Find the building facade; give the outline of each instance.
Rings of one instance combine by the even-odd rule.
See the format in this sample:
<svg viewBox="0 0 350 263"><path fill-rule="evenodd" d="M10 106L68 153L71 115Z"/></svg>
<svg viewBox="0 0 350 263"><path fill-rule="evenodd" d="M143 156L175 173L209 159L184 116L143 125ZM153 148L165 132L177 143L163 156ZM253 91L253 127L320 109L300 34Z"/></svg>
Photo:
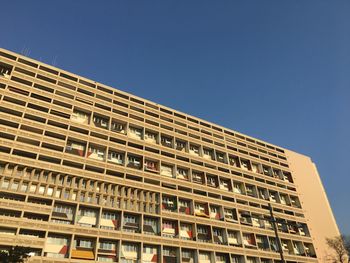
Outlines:
<svg viewBox="0 0 350 263"><path fill-rule="evenodd" d="M0 48L0 248L5 249L10 246L26 246L32 249L30 262L162 262L235 263L324 262L326 255L325 238L340 234L316 169L311 160L307 157L186 114L174 110L6 50Z"/></svg>

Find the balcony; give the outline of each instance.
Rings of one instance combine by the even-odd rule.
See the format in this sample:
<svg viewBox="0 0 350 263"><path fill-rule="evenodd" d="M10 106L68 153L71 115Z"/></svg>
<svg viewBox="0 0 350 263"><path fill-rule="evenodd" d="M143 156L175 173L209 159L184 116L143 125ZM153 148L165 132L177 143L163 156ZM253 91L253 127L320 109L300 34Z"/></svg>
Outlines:
<svg viewBox="0 0 350 263"><path fill-rule="evenodd" d="M161 167L161 169L160 174L167 177L173 177L173 167L171 166L162 164Z"/></svg>
<svg viewBox="0 0 350 263"><path fill-rule="evenodd" d="M135 139L140 140L142 139L143 131L141 128L131 127L130 125L129 130L128 136L131 138Z"/></svg>
<svg viewBox="0 0 350 263"><path fill-rule="evenodd" d="M181 223L180 226L180 231L179 235L181 239L190 240L194 239L193 238L193 230L192 230L193 228L191 224L187 224Z"/></svg>
<svg viewBox="0 0 350 263"><path fill-rule="evenodd" d="M247 160L245 160L241 159L241 169L248 171L251 171L251 166L249 161Z"/></svg>
<svg viewBox="0 0 350 263"><path fill-rule="evenodd" d="M207 186L215 188L219 187L218 186L218 178L210 176L207 176Z"/></svg>
<svg viewBox="0 0 350 263"><path fill-rule="evenodd" d="M179 179L187 180L189 179L188 172L189 174L188 170L180 168L177 168L176 177Z"/></svg>
<svg viewBox="0 0 350 263"><path fill-rule="evenodd" d="M176 150L180 151L184 151L182 152L186 151L186 142L182 141L176 140Z"/></svg>
<svg viewBox="0 0 350 263"><path fill-rule="evenodd" d="M93 123L95 127L106 129L110 128L109 127L109 122L108 118L106 118L94 115L93 119Z"/></svg>
<svg viewBox="0 0 350 263"><path fill-rule="evenodd" d="M208 208L204 205L200 204L195 204L195 207L194 212L195 216L203 217L208 218L209 218Z"/></svg>
<svg viewBox="0 0 350 263"><path fill-rule="evenodd" d="M122 134L126 134L126 125L118 122L113 122L112 120L111 131Z"/></svg>
<svg viewBox="0 0 350 263"><path fill-rule="evenodd" d="M256 243L255 237L254 234L243 234L243 243L244 247L249 248L255 248L255 249L257 248Z"/></svg>
<svg viewBox="0 0 350 263"><path fill-rule="evenodd" d="M124 262L124 260L129 263L138 263L139 259L140 259L139 254L138 252L139 248L136 244L127 243L122 245L121 253L120 254L122 262Z"/></svg>
<svg viewBox="0 0 350 263"><path fill-rule="evenodd" d="M240 167L239 160L239 158L235 156L229 156L229 163L231 166Z"/></svg>
<svg viewBox="0 0 350 263"><path fill-rule="evenodd" d="M225 156L225 154L223 153L216 152L216 159L217 161L222 163L226 163Z"/></svg>
<svg viewBox="0 0 350 263"><path fill-rule="evenodd" d="M99 223L100 223L100 227L101 229L118 230L119 228L119 223L118 216L116 213L112 212L103 212Z"/></svg>
<svg viewBox="0 0 350 263"><path fill-rule="evenodd" d="M74 240L74 245L71 254L71 258L78 259L82 259L93 260L95 259L94 250L94 240L90 239L80 238L79 237Z"/></svg>
<svg viewBox="0 0 350 263"><path fill-rule="evenodd" d="M207 159L208 160L214 160L215 158L214 159L214 154L213 150L211 150L204 148L203 151L203 158Z"/></svg>
<svg viewBox="0 0 350 263"><path fill-rule="evenodd" d="M173 138L162 136L161 137L161 145L166 147L173 148L172 139Z"/></svg>
<svg viewBox="0 0 350 263"><path fill-rule="evenodd" d="M95 256L92 248L75 248L77 249L72 249L71 256L71 258L76 259L93 260L95 259Z"/></svg>
<svg viewBox="0 0 350 263"><path fill-rule="evenodd" d="M150 235L158 235L157 224L157 222L154 223L156 224L150 223L144 223L143 228L143 233Z"/></svg>
<svg viewBox="0 0 350 263"><path fill-rule="evenodd" d="M175 238L177 235L177 230L176 232L177 226L177 222L167 221L163 221L162 228L162 236L165 237Z"/></svg>
<svg viewBox="0 0 350 263"><path fill-rule="evenodd" d="M105 149L94 146L90 146L87 153L87 158L95 160L104 161L105 159Z"/></svg>
<svg viewBox="0 0 350 263"><path fill-rule="evenodd" d="M117 242L108 240L100 240L98 249L98 253L109 254L111 256L116 256L117 252Z"/></svg>
<svg viewBox="0 0 350 263"><path fill-rule="evenodd" d="M68 153L83 157L85 156L85 151L86 147L85 144L68 140L66 147L65 152Z"/></svg>
<svg viewBox="0 0 350 263"><path fill-rule="evenodd" d="M153 246L144 245L143 250L142 259L144 260L141 262L146 263L157 263L158 261L158 248Z"/></svg>
<svg viewBox="0 0 350 263"><path fill-rule="evenodd" d="M210 233L209 235L209 231L208 229L205 230L208 231L208 232L200 231L202 232L197 233L197 241L199 242L206 243L210 243L212 242L211 237ZM201 230L196 230L199 231Z"/></svg>
<svg viewBox="0 0 350 263"><path fill-rule="evenodd" d="M89 123L90 118L90 114L80 111L77 111L75 110L71 116L71 121L75 122L79 124L84 124L88 125Z"/></svg>
<svg viewBox="0 0 350 263"><path fill-rule="evenodd" d="M239 212L240 216L240 223L246 225L252 225L252 221L250 213L246 211L241 211Z"/></svg>
<svg viewBox="0 0 350 263"><path fill-rule="evenodd" d="M139 217L138 219L135 215L125 214L124 213L123 224L123 231L136 233L140 233L141 232L140 230Z"/></svg>
<svg viewBox="0 0 350 263"><path fill-rule="evenodd" d="M81 209L77 217L77 224L81 226L90 227L96 227L97 221L97 211L88 209Z"/></svg>
<svg viewBox="0 0 350 263"><path fill-rule="evenodd" d="M190 145L189 149L189 153L192 155L198 156L200 155L199 150L200 149L199 146L191 145Z"/></svg>
<svg viewBox="0 0 350 263"><path fill-rule="evenodd" d="M225 207L224 212L225 221L230 222L236 223L237 221L237 217L236 210L232 209L228 209L226 208Z"/></svg>
<svg viewBox="0 0 350 263"><path fill-rule="evenodd" d="M12 70L13 67L10 65L0 62L0 77L7 78L5 79L10 79L10 77Z"/></svg>
<svg viewBox="0 0 350 263"><path fill-rule="evenodd" d="M109 151L108 156L108 162L115 164L122 165L124 164L124 154L117 152L113 151Z"/></svg>
<svg viewBox="0 0 350 263"><path fill-rule="evenodd" d="M270 249L268 241L268 238L265 236L257 235L256 237L256 241L258 249L260 250L269 251Z"/></svg>
<svg viewBox="0 0 350 263"><path fill-rule="evenodd" d="M219 207L211 206L210 207L210 212L209 216L211 219L220 220L221 220L221 213L220 215Z"/></svg>
<svg viewBox="0 0 350 263"><path fill-rule="evenodd" d="M220 229L214 228L213 231L213 242L216 244L222 245L227 243L226 242L224 238L223 231Z"/></svg>
<svg viewBox="0 0 350 263"><path fill-rule="evenodd" d="M140 169L142 168L141 159L142 158L132 156L128 156L128 162L127 167L136 169Z"/></svg>
<svg viewBox="0 0 350 263"><path fill-rule="evenodd" d="M222 190L226 191L230 191L230 181L222 180L220 180L219 189Z"/></svg>
<svg viewBox="0 0 350 263"><path fill-rule="evenodd" d="M192 172L192 182L200 184L204 184L204 174L200 173Z"/></svg>
<svg viewBox="0 0 350 263"><path fill-rule="evenodd" d="M233 231L228 231L228 244L234 246L242 246L240 239L240 237L239 232Z"/></svg>
<svg viewBox="0 0 350 263"><path fill-rule="evenodd" d="M177 263L177 252L175 248L171 248L165 247L163 249L163 263Z"/></svg>
<svg viewBox="0 0 350 263"><path fill-rule="evenodd" d="M155 133L151 133L153 132L146 131L145 134L144 139L146 142L156 144L157 142L157 138L159 136Z"/></svg>
<svg viewBox="0 0 350 263"><path fill-rule="evenodd" d="M146 160L145 159L144 169L149 172L152 172L157 173L158 171L158 163L156 161Z"/></svg>
<svg viewBox="0 0 350 263"><path fill-rule="evenodd" d="M68 257L69 247L69 242L70 238L62 236L49 234L49 235L46 240L45 246L43 250L45 256L47 257L64 258Z"/></svg>

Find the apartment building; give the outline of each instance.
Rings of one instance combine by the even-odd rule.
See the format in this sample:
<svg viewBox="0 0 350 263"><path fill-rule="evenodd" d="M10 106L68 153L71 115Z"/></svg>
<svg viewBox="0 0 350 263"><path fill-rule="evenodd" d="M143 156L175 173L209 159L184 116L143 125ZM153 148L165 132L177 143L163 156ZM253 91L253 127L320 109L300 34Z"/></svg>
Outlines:
<svg viewBox="0 0 350 263"><path fill-rule="evenodd" d="M308 157L149 101L4 49L0 49L0 250L17 245L32 248L30 262L112 262L135 263L144 262L185 263L237 263L324 262L326 254L325 238L339 234L331 209L315 166Z"/></svg>

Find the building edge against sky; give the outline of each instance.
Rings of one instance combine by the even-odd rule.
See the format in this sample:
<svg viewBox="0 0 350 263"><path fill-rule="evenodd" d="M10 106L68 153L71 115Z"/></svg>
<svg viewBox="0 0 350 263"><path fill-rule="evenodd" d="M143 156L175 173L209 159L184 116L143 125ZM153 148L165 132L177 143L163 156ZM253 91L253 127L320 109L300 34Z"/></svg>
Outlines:
<svg viewBox="0 0 350 263"><path fill-rule="evenodd" d="M316 166L309 157L289 150L285 149L287 158L289 161L290 169L294 176L294 181L296 185L306 217L310 223L310 232L315 244L318 255L322 255L322 260L326 261L327 258L331 253L325 241L326 238L331 238L340 235L340 233L325 191L320 177L317 170Z"/></svg>
<svg viewBox="0 0 350 263"><path fill-rule="evenodd" d="M149 123L154 122L156 114L154 113L152 114L152 105L153 105L153 109L162 107L165 110L163 112L171 112L177 116L185 116L186 122L196 127L199 127L198 130L191 128L184 128L186 131L191 131L194 133L193 142L197 142L197 137L200 129L213 131L209 132L209 134L215 134L215 131L217 134L227 134L228 137L229 135L235 138L236 143L238 146L240 158L238 161L240 164L247 161L247 168L249 165L250 169L254 161L254 158L256 158L257 154L251 154L254 158L247 158L244 156L245 153L255 152L255 150L261 148L260 154L262 152L260 159L263 160L261 163L259 169L263 169L265 163L266 164L268 159L272 167L277 167L276 170L277 171L277 168L282 169L287 166L285 169L291 171L294 183L285 183L285 190L282 189L280 194L275 190L268 191L268 194L277 192L277 199L281 201L283 196L285 195L283 191L290 193L289 190L295 187L298 198L299 197L302 208L298 210L297 207L293 216L286 215L280 216L286 220L290 219L292 221L295 220L297 214L304 214L308 229L311 235L312 242L315 248L318 262L324 262L328 253L324 238L339 235L339 231L337 226L325 192L316 168L309 157L288 150L239 133L235 131L233 131L215 124L213 124L204 120L164 107L146 100L115 89L113 91L118 91L118 94L121 94L119 98L123 102L117 102L118 108L121 108L119 106L125 107L123 96L132 98L127 110L128 112L134 113L132 114L134 117L130 122L138 123L138 127L150 129L150 125L140 125L140 117L138 115L137 111L140 112L137 105L140 105L140 100L144 105L150 105L148 110L150 113L148 117L146 116L145 119L149 118L151 121ZM0 111L10 118L8 120L13 119L14 123L16 118L16 117L12 117L17 114L17 118L20 115L20 113L11 114L7 108L1 106L12 105L14 112L20 112L20 109L24 109L29 114L31 112L35 113L35 109L40 111L40 107L45 108L48 104L47 101L54 102L54 98L59 98L59 92L56 92L55 95L50 94L47 91L57 89L58 91L68 91L75 78L77 83L79 79L79 83L74 84L81 90L81 97L91 96L92 93L94 98L90 98L95 103L94 106L101 100L97 100L94 93L90 91L93 85L95 88L98 86L101 88L96 94L103 94L103 91L110 91L110 88L102 84L90 81L87 79L51 66L43 63L3 49L0 49L0 61L4 69L2 72L2 79L0 79L0 82L4 84L3 89L0 89L0 96L2 94L0 101L5 103L2 103L3 105L0 105L2 110ZM288 228L286 234L281 230L282 239L286 239L286 250L289 251L286 255L288 262L314 262L313 258L303 259L299 254L294 254L296 248L294 247L294 252L293 252L293 246L298 247L299 243L302 244L303 248L304 254L308 254L304 250L307 248L305 244L311 241L306 237L295 237L295 242L287 239L290 238L290 235L293 234L293 231L296 231ZM229 254L240 254L241 251L244 254L245 258L249 262L250 258L257 258L259 260L259 256L262 263L264 258L269 258L275 262L278 262L278 252L270 255L268 253L260 252L255 253L254 250L251 250L250 244L246 245L242 244L243 250L237 250L236 247L229 247L232 248L232 253ZM252 199L247 198L246 200L244 199L246 197L236 198L236 194L232 195L237 200L243 199L240 202L244 203L237 205L235 208L238 211L238 216L240 211L244 210L245 207L248 211L253 211L258 213L259 209L263 207L265 201L255 200L256 203L253 202ZM160 160L158 164L153 160L160 159L162 163L164 160L169 163L169 159L164 157L160 157L153 154L153 156L143 157L141 167L144 163L145 166L143 169L146 171L146 166L149 165L149 169L154 168L159 171L160 169L170 169L170 166L164 165L164 167L160 167ZM267 185L269 184L266 179L265 183L262 183L260 175L256 175L256 183L252 183L250 180L255 177L248 175L242 179L245 182L243 183L243 192L248 195L248 187L253 186L255 192L259 190L259 186L266 183ZM38 99L41 100L44 99L47 102L37 101L37 106L31 106L31 109L29 109L24 107L18 106L25 102L21 102L21 99L23 99L23 94L19 96L12 93L11 89L14 90L17 89L18 94L18 87L20 94L23 90L25 94L27 89L31 97L24 105L29 105L29 102ZM204 157L203 152L208 151L210 154L207 155L209 156L209 164L205 167L210 167L214 165L210 152L212 149L214 156L217 162L220 157L217 153L223 153L216 149L221 149L220 143L216 144L220 146L218 147L215 144L212 146L213 149L205 148L206 146L200 146L201 157ZM99 108L93 109L93 106L81 106L84 104L80 102L71 102L71 111L77 107L84 110L88 109L90 112L98 112L102 117L103 111L106 107L103 104L100 104ZM16 137L16 143L13 142L13 144L6 140L12 137L10 135L5 135L5 140L2 139L0 145L3 148L11 148L11 155L15 155L14 149L11 148L16 146L16 144L21 144L17 142L20 142L19 137ZM263 235L264 231L260 232L256 229L251 230L250 226L242 226L243 223L238 224L241 237L244 236L244 233L251 231L256 239L259 236ZM63 106L68 103L65 102L69 101L67 98L62 98L61 102L56 102L56 106L53 106L52 110L50 105L50 113L54 114L51 116L52 119L57 118L57 116L64 116L64 114L57 113L56 109L60 109L56 106ZM221 177L216 177L215 172L212 172L214 174L214 177L211 177L210 172L207 171L203 182L212 181L215 184L215 179L219 188ZM270 172L272 177L276 177L275 179L270 179L272 183L274 184L273 189L278 189L278 185L282 185L282 182L279 182L276 178L283 175L274 175L274 169L270 167L271 171L266 172L269 174ZM100 142L100 144L104 144L103 140L103 135L95 135L95 137L88 137L89 148L91 143L94 144ZM224 229L223 231L226 231L226 236L228 231L223 228L223 225L215 225L211 226L211 232L220 233L217 229ZM163 141L160 142L159 139L163 140L160 137L161 134L166 134L166 131L159 128L155 128L153 130L158 130L158 144L162 144ZM37 87L40 87L41 84L41 88L38 88L42 90L35 89L35 96L32 96L31 91L34 90L32 86L35 81L38 81L40 84ZM25 158L17 157L20 165L29 165L31 163L30 161L25 161ZM76 247L76 238L79 239L78 242L81 242L79 234L83 236L84 230L80 234L78 231L74 237L71 237L71 239L75 239L70 241L74 241ZM281 203L280 201L276 208L277 214L282 211L284 211L286 205L280 205ZM186 148L191 147L191 140L189 136L183 136L179 134L178 137L187 138ZM27 134L23 133L22 144L23 142L30 142L35 136L28 135L30 138L24 138ZM223 167L219 166L217 174L221 174L226 169L226 164L223 164ZM9 160L8 155L0 155L0 161L6 162ZM127 147L122 146L123 149L125 148L125 152L128 152L130 147L129 145L133 145L132 147L135 147L135 143L129 143L129 138ZM229 162L229 150L225 151L224 154L226 156L221 158L224 158L226 162L231 163ZM198 253L202 250L205 250L205 247L203 243L199 243L197 239L197 242L200 250ZM65 86L62 84L59 87L57 79L63 79L61 83L64 83L64 80L66 83L71 83ZM20 214L21 218L30 212L25 210L24 207ZM3 215L9 207L5 207L5 203L0 205L0 208L4 208L2 213ZM71 137L73 137L73 132L70 133L65 140L68 144ZM0 245L8 245L3 241L6 240L4 237L0 237ZM74 253L77 253L74 249L70 248L70 255L69 256L73 258ZM12 74L8 74L5 72L6 68L9 64L11 67L10 72L7 72ZM87 219L83 219L87 221L81 224L86 226L92 223ZM176 167L183 165L184 164L178 161L173 162L177 165ZM28 133L33 132L35 128L26 128ZM17 179L10 179L10 188ZM47 238L49 234L50 230L46 231L44 237ZM227 262L237 262L233 260L233 256L229 256L230 261ZM66 150L62 156L65 157L67 151L67 145L64 146ZM3 222L6 222L6 219L3 219L4 221L0 221L0 226L3 226ZM22 229L17 229L16 234L20 234ZM13 240L13 244L17 244L16 238L10 239ZM37 151L39 148L32 147L33 152ZM100 154L99 149L97 149L97 161L99 158L98 155ZM215 138L215 136L213 141L217 140L220 141L220 136ZM75 161L79 159L80 162L85 162L83 159L75 158ZM176 221L179 226L182 222L180 219ZM254 204L260 207L259 209L253 208ZM215 246L209 249L211 252L213 249L218 249ZM171 231L167 230L169 233L164 236L166 237L171 234ZM34 197L27 197L31 195L26 195L26 200ZM216 257L212 262L219 262ZM57 146L50 146L51 150L56 147L57 150ZM269 151L271 160L263 156L269 156ZM41 112L38 112L38 116L43 116ZM82 242L83 245L89 243L86 241ZM142 155L139 150L134 150L139 153L139 155ZM209 204L207 210L209 210L212 208ZM55 250L51 245L49 250ZM170 222L167 226L171 225L171 220L166 219ZM95 246L95 252L98 254L99 253ZM99 95L103 102L103 95ZM177 143L174 141L175 135L171 143ZM201 162L196 159L195 164ZM231 180L232 187L233 188L234 181ZM207 198L202 199L208 202L209 199ZM245 147L251 150L242 150ZM289 199L292 195L286 194ZM220 253L224 254L223 250L219 253L220 256L222 255ZM208 132L204 133L203 137L207 136L205 134L208 134ZM40 142L40 145L46 144L44 142ZM38 162L39 155L35 158ZM128 173L128 168L123 168ZM191 168L191 171L196 170L196 168ZM270 201L275 198L270 196ZM52 215L49 215L48 218L52 219ZM292 247L290 251L288 246L291 245ZM27 121L22 118L24 124ZM91 131L99 131L91 128ZM77 129L74 132L82 132ZM132 185L134 184L132 182L126 182ZM194 192L196 187L192 185ZM145 221L145 218L143 216L141 220ZM119 241L124 239L120 236ZM143 111L142 117L147 109ZM57 202L57 200L54 201L53 200L51 206L53 205L53 202ZM164 239L162 244L166 245ZM163 258L163 262L166 262L166 259ZM194 230L200 232L198 228ZM191 205L194 207L193 200ZM177 119L174 117L168 119ZM170 134L176 134L172 132L169 132ZM207 143L203 143L204 145L209 145ZM44 152L44 149L38 153ZM214 240L214 234L211 239ZM68 169L63 169L61 171L68 170ZM121 242L119 242L119 247L120 248ZM17 61L19 57L21 61ZM142 107L144 109L147 108L145 106ZM135 109L135 111L132 111L130 109ZM41 124L37 124L38 128ZM82 124L86 128L86 124ZM85 135L81 135L83 139ZM14 145L10 147L6 147L10 145ZM210 191L208 189L207 196ZM104 252L100 252L102 256ZM79 259L83 259L84 255ZM27 122L30 127L30 122ZM2 184L5 179L2 179ZM25 218L30 218L30 215ZM53 232L58 232L52 229ZM45 96L52 96L45 98ZM72 161L73 157L69 159ZM166 217L166 213L164 211L165 217ZM105 92L104 95L108 96ZM212 259L213 255L210 254ZM86 148L87 148L87 142L86 142ZM69 147L72 148L72 144ZM228 149L234 149L232 147ZM185 153L184 156L188 156ZM126 159L129 156L125 156ZM282 158L278 159L278 156ZM279 174L282 170L279 170ZM34 193L34 196L38 192ZM259 194L256 194L256 198ZM84 207L85 204L80 207ZM224 208L218 208L223 210ZM87 211L86 214L90 214ZM162 215L159 220L162 219ZM208 222L207 224L213 224ZM267 236L270 236L271 232ZM132 140L130 142L135 142ZM19 151L17 153L22 153ZM5 194L6 197L8 193ZM69 194L70 197L72 193ZM264 251L266 248L262 249ZM292 255L297 257L292 257ZM11 88L12 85L14 88ZM109 116L112 116L110 113ZM16 155L21 156L20 154ZM93 164L94 162L89 163ZM176 200L178 201L179 197ZM125 211L121 208L122 211ZM221 212L224 214L224 211ZM256 244L257 247L260 247ZM223 261L226 262L226 259Z"/></svg>

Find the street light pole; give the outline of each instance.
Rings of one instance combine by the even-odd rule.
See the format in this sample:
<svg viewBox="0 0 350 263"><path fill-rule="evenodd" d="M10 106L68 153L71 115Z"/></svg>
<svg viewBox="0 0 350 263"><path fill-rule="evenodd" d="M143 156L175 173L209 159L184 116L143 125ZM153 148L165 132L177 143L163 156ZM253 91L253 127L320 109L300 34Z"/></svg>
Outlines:
<svg viewBox="0 0 350 263"><path fill-rule="evenodd" d="M278 232L276 221L276 220L273 214L273 210L271 204L269 203L268 205L270 213L271 218L271 222L273 223L275 235L276 237L278 247L278 251L279 251L282 263L286 263L285 259L284 258L282 247L281 241L279 237Z"/></svg>

